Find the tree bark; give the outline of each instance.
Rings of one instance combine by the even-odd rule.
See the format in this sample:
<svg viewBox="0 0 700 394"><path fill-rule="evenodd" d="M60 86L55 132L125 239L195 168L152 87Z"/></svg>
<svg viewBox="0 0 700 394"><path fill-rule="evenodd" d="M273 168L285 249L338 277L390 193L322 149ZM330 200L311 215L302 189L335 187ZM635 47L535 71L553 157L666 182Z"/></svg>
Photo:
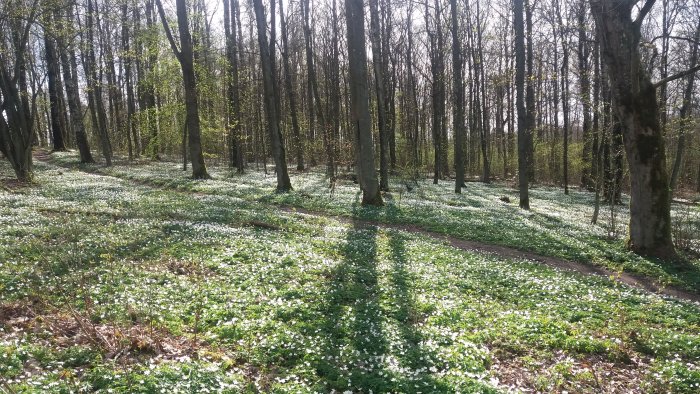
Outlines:
<svg viewBox="0 0 700 394"><path fill-rule="evenodd" d="M535 116L536 112L535 107L535 93L534 84L537 79L534 74L533 61L534 63L533 46L532 21L532 5L529 0L525 0L525 12L527 35L526 33L527 69L526 94L525 100L526 110L526 130L524 134L524 138L526 142L526 146L525 151L527 167L527 175L530 182L535 182L535 165L534 142Z"/></svg>
<svg viewBox="0 0 700 394"><path fill-rule="evenodd" d="M389 191L389 185L388 174L389 170L389 138L387 126L387 111L385 97L385 90L384 77L386 73L385 66L383 63L383 49L381 43L379 20L379 13L377 0L369 0L370 14L370 38L372 46L372 59L374 75L376 96L378 125L380 144L380 189L383 191Z"/></svg>
<svg viewBox="0 0 700 394"><path fill-rule="evenodd" d="M569 53L566 29L562 16L561 5L557 3L557 17L558 21L560 38L562 47L561 85L563 121L563 176L564 190L565 194L569 195L569 162L568 158L569 140L569 82L568 78L569 64Z"/></svg>
<svg viewBox="0 0 700 394"><path fill-rule="evenodd" d="M146 40L147 44L145 46L147 54L144 64L144 74L141 79L140 83L142 90L143 109L146 115L146 121L148 130L149 140L147 152L151 160L160 160L160 143L158 133L158 108L156 104L154 74L154 70L157 60L157 51L154 47L152 40ZM155 27L155 0L147 0L145 10L147 31L152 32Z"/></svg>
<svg viewBox="0 0 700 394"><path fill-rule="evenodd" d="M410 3L406 23L407 47L406 54L406 73L408 96L407 100L408 116L408 135L410 155L410 162L414 169L417 169L419 162L419 108L417 96L418 94L416 85L416 79L413 72L414 59L413 54L412 3Z"/></svg>
<svg viewBox="0 0 700 394"><path fill-rule="evenodd" d="M583 141L582 160L582 167L581 186L588 190L593 190L595 173L591 164L593 157L592 158L591 114L590 80L588 59L589 55L589 46L587 42L586 25L586 0L580 0L577 12L578 36L578 61L579 83L580 98L582 103L582 137Z"/></svg>
<svg viewBox="0 0 700 394"><path fill-rule="evenodd" d="M22 182L33 182L32 144L35 137L35 129L33 124L37 92L29 93L26 75L27 71L25 55L28 46L30 30L34 24L38 9L36 1L25 17L20 18L11 16L7 18L11 30L10 39L12 47L7 54L0 50L0 106L4 111L4 116L0 116L0 150L11 164L18 180Z"/></svg>
<svg viewBox="0 0 700 394"><path fill-rule="evenodd" d="M382 11L383 27L382 32L383 61L385 76L384 80L385 86L385 97L387 112L387 124L390 168L393 172L396 168L396 105L395 101L396 97L396 64L395 60L392 56L391 45L391 35L393 30L392 11L391 0L382 0ZM391 73L388 71L391 63Z"/></svg>
<svg viewBox="0 0 700 394"><path fill-rule="evenodd" d="M102 56L105 60L105 65L104 69L106 73L107 83L107 92L112 125L113 136L119 136L126 131L126 136L129 146L129 154L130 160L133 156L133 145L129 131L125 126L122 91L118 88L114 53L112 45L112 40L109 36L111 31L109 18L105 18L103 28L99 18L96 18L98 32L102 38L98 41L101 45ZM96 14L99 14L96 8Z"/></svg>
<svg viewBox="0 0 700 394"><path fill-rule="evenodd" d="M670 184L670 188L672 192L676 190L683 162L684 151L686 143L686 133L689 119L692 109L692 102L695 78L695 73L691 73L688 77L679 116L680 118L680 127L677 148L673 166ZM694 37L694 42L692 46L689 62L691 66L697 64L698 60L698 52L700 44L700 23L699 21Z"/></svg>
<svg viewBox="0 0 700 394"><path fill-rule="evenodd" d="M236 168L239 174L244 173L244 162L241 125L242 118L240 100L239 67L239 52L237 46L238 37L237 22L235 10L237 6L237 0L223 0L224 14L224 20L226 40L226 50L228 63L227 72L228 76L227 93L228 134L229 156L229 168Z"/></svg>
<svg viewBox="0 0 700 394"><path fill-rule="evenodd" d="M86 17L87 43L87 50L83 61L86 75L92 116L93 126L96 130L99 137L102 153L107 166L111 166L113 153L108 131L107 128L107 118L102 97L102 93L101 82L97 74L97 62L94 47L95 43L94 32L94 15L96 11L94 7L93 0L87 0L88 6Z"/></svg>
<svg viewBox="0 0 700 394"><path fill-rule="evenodd" d="M205 165L201 144L201 136L196 79L195 75L192 38L190 32L187 11L187 5L185 0L176 0L176 10L180 40L180 49L178 49L171 32L160 0L156 0L159 13L171 47L179 62L182 70L186 112L186 121L190 159L192 163L192 178L197 179L206 179L210 178Z"/></svg>
<svg viewBox="0 0 700 394"><path fill-rule="evenodd" d="M528 183L529 179L528 172L528 117L525 106L525 39L523 15L524 11L523 0L514 0L514 23L516 68L515 73L516 99L518 146L518 162L519 206L523 209L529 210L529 206Z"/></svg>
<svg viewBox="0 0 700 394"><path fill-rule="evenodd" d="M75 50L73 45L68 45L62 37L58 42L62 48L60 52L60 56L67 97L68 106L70 111L70 121L75 140L79 151L81 163L95 163L91 153L84 125L82 104L80 100L77 70L77 64ZM73 24L73 14L72 7L68 7L65 20L69 26Z"/></svg>
<svg viewBox="0 0 700 394"><path fill-rule="evenodd" d="M277 180L276 192L287 192L292 190L287 168L282 134L280 129L277 100L277 95L272 66L271 48L268 45L266 30L266 19L263 6L261 0L253 0L253 4L255 13L262 70L264 95L264 99L273 156L275 161Z"/></svg>
<svg viewBox="0 0 700 394"><path fill-rule="evenodd" d="M464 105L464 90L462 74L462 53L458 28L457 5L457 0L450 0L452 41L453 83L453 118L454 140L455 193L461 193L461 190L464 185L464 174L463 141L465 132Z"/></svg>
<svg viewBox="0 0 700 394"><path fill-rule="evenodd" d="M480 6L480 2L476 1L476 45L477 63L475 72L480 74L481 78L481 84L479 88L481 96L481 105L479 110L481 115L481 125L480 130L482 157L482 182L486 183L490 182L491 175L489 151L490 151L490 129L489 112L487 94L487 86L486 75L484 65L484 53L482 41L483 33L482 28Z"/></svg>
<svg viewBox="0 0 700 394"><path fill-rule="evenodd" d="M319 91L315 65L313 54L312 39L310 21L310 13L309 0L302 0L302 12L304 20L304 25L303 29L305 44L305 51L309 91L308 104L310 131L310 138L314 139L314 107L320 124L322 128L322 135L324 147L326 154L326 160L327 166L326 171L328 176L335 177L335 157L331 131L329 126L330 122L326 123L326 118L323 113ZM334 35L338 32L334 31Z"/></svg>
<svg viewBox="0 0 700 394"><path fill-rule="evenodd" d="M435 13L433 17L435 26L433 31L428 30L430 45L430 58L432 82L432 124L434 151L434 172L433 183L437 184L440 178L449 174L449 171L445 171L445 167L444 162L447 156L446 150L447 146L443 143L444 125L443 126L445 104L444 85L444 63L442 30L440 6L438 0L434 1L434 11ZM425 0L425 10L426 26L429 25L430 12L428 0Z"/></svg>
<svg viewBox="0 0 700 394"><path fill-rule="evenodd" d="M369 109L369 98L367 82L367 58L365 42L364 15L363 0L345 0L347 32L350 99L350 118L355 140L357 152L356 168L359 184L363 194L362 205L383 205L374 162L374 152L371 131L371 121Z"/></svg>
<svg viewBox="0 0 700 394"><path fill-rule="evenodd" d="M612 89L613 106L621 125L631 178L630 205L629 247L637 253L662 258L676 258L671 236L670 203L671 199L666 165L665 144L659 119L659 107L654 86L642 66L638 47L641 36L640 28L642 21L653 5L654 0L646 0L635 21L630 18L637 0L590 0L591 8L596 24L602 52Z"/></svg>
<svg viewBox="0 0 700 394"><path fill-rule="evenodd" d="M141 149L140 139L137 132L135 115L136 111L133 82L132 81L132 56L130 52L130 37L128 13L128 3L122 4L122 46L124 61L124 68L127 96L127 109L126 130L130 145L132 149L131 143L133 140L133 155L137 157L140 155ZM130 148L130 160L133 159L132 152Z"/></svg>
<svg viewBox="0 0 700 394"><path fill-rule="evenodd" d="M329 163L332 165L330 173L331 177L335 177L335 157L339 156L338 147L336 142L339 138L338 134L341 128L341 104L342 100L340 83L341 79L339 41L340 43L340 25L338 19L337 0L332 0L332 14L331 18L332 28L331 51L328 74L329 94L330 103L329 113L327 117L328 126L324 128L324 137L327 142L327 155L329 155ZM318 90L317 84L315 84L316 88L316 95Z"/></svg>
<svg viewBox="0 0 700 394"><path fill-rule="evenodd" d="M50 117L53 145L53 151L66 151L65 137L67 130L65 129L66 123L61 119L62 113L60 106L60 98L62 87L60 80L60 74L59 57L57 53L56 46L50 33L46 31L44 33L45 57L47 68L49 100L50 104Z"/></svg>
<svg viewBox="0 0 700 394"><path fill-rule="evenodd" d="M298 120L296 99L293 87L293 81L289 56L288 30L284 9L283 0L279 2L280 11L280 19L283 49L282 52L283 68L285 76L285 88L287 95L292 123L293 137L294 135L297 164L297 170L302 171L305 169L304 158L304 146L301 134Z"/></svg>

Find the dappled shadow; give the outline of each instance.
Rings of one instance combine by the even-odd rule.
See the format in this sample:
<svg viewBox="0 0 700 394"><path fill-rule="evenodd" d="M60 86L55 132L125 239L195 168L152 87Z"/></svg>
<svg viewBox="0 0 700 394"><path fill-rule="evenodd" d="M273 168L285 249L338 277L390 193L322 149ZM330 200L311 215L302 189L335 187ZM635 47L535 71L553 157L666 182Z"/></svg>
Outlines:
<svg viewBox="0 0 700 394"><path fill-rule="evenodd" d="M392 286L391 296L395 304L394 317L398 324L401 350L397 352L397 357L404 368L414 372L409 386L401 388L410 392L417 391L429 392L434 391L446 392L450 390L444 384L435 380L430 372L440 369L434 365L437 357L426 350L423 345L425 339L419 328L424 322L425 318L417 308L411 286L414 281L408 269L409 263L406 254L406 236L396 231L390 231L389 236L389 246L392 265L390 279Z"/></svg>
<svg viewBox="0 0 700 394"><path fill-rule="evenodd" d="M356 218L347 233L344 244L340 251L342 259L328 275L329 285L322 312L325 317L320 327L324 337L324 346L316 366L318 374L327 390L382 393L387 392L449 392L449 387L441 387L433 378L432 373L436 371L433 361L436 357L426 352L422 346L424 339L419 330L422 317L415 305L403 236L392 234L389 243L391 263L387 289L380 285L378 266L378 227ZM358 216L361 209L357 204L353 210ZM396 335L389 334L389 330L397 330Z"/></svg>
<svg viewBox="0 0 700 394"><path fill-rule="evenodd" d="M377 271L377 227L357 224L348 231L342 251L343 259L330 273L330 286L325 302L324 320L321 328L325 337L325 347L322 351L322 357L317 366L317 372L323 379L329 389L341 390L356 389L366 392L387 392L390 387L389 374L385 369L384 358L388 351L388 343L383 331Z"/></svg>

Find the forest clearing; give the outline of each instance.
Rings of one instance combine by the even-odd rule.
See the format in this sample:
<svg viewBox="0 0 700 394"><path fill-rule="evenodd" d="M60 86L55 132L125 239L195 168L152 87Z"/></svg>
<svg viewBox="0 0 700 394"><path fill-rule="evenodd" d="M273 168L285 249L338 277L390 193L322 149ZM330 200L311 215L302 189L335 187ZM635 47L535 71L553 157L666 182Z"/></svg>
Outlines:
<svg viewBox="0 0 700 394"><path fill-rule="evenodd" d="M547 186L532 190L534 210L524 211L500 198L515 200L513 188L472 183L458 197L448 188L420 179L411 192L394 193L384 208L362 207L353 180L340 181L331 197L321 173L292 173L293 193L274 194L275 176L256 171L230 176L226 168L210 167L214 180L192 181L176 163L126 164L78 166L75 153L55 153L36 163L40 187L27 187L1 192L0 343L3 386L13 392L49 391L206 392L493 392L525 390L584 392L696 392L700 378L700 304L624 285L615 278L554 268L533 260L455 248L448 242L414 231L388 228L380 224L403 223L464 239L471 239L575 261L592 261L613 272L632 272L681 289L698 290L700 263L682 270L626 251L622 239L609 239L605 219L598 225L583 224L593 211L591 193L573 191L569 197ZM618 207L618 224L627 213ZM2 165L2 176L10 175L8 165ZM698 207L694 205L693 220L698 221ZM392 183L394 191L406 186ZM674 205L675 215L685 209Z"/></svg>
<svg viewBox="0 0 700 394"><path fill-rule="evenodd" d="M447 393L700 393L700 87L700 0L0 0L0 393L317 393L322 394Z"/></svg>

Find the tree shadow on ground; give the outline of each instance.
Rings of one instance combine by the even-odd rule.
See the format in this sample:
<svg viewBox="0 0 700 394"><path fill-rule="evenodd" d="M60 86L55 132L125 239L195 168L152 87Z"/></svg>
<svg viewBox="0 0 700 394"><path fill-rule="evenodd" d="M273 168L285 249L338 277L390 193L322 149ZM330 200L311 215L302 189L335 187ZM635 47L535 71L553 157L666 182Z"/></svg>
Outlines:
<svg viewBox="0 0 700 394"><path fill-rule="evenodd" d="M325 300L324 320L321 324L321 329L325 338L325 347L322 351L322 356L317 366L317 372L325 382L328 389L343 390L383 392L389 391L389 373L385 368L384 358L388 351L388 342L384 334L382 314L379 302L381 290L378 285L377 264L377 228L373 226L367 227L356 222L347 234L345 245L341 248L342 259L329 275L330 281L329 290Z"/></svg>
<svg viewBox="0 0 700 394"><path fill-rule="evenodd" d="M413 373L406 377L408 381L400 387L402 392L446 392L451 390L444 382L436 381L431 372L441 369L437 362L437 356L426 349L423 344L426 339L419 329L426 317L417 307L411 284L416 282L409 269L406 246L407 236L397 231L391 231L388 235L388 243L391 260L391 272L390 276L391 288L390 296L394 304L393 318L396 320L399 332L399 340L397 358L402 367Z"/></svg>
<svg viewBox="0 0 700 394"><path fill-rule="evenodd" d="M387 392L444 392L446 388L439 388L432 379L430 361L432 357L424 352L421 346L423 339L416 327L418 320L409 283L410 277L402 239L395 238L390 246L392 263L389 281L391 290L387 291L380 284L378 249L378 228L356 219L348 231L341 252L342 259L328 275L330 281L322 310L325 317L319 327L324 337L324 345L316 367L317 372L327 390L382 393ZM392 343L388 330L391 323L398 328L398 343ZM387 297L395 306L387 308L383 301Z"/></svg>

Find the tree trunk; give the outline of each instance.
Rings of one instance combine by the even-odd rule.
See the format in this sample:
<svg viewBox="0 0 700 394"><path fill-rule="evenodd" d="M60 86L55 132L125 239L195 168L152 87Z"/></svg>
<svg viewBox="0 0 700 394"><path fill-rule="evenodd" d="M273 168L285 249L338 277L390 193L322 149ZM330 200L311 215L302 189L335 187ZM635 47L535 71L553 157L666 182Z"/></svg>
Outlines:
<svg viewBox="0 0 700 394"><path fill-rule="evenodd" d="M384 77L386 73L385 66L383 63L383 49L381 43L379 20L379 13L377 0L369 0L370 14L370 37L372 45L372 59L375 83L378 125L380 144L380 188L383 192L389 190L388 172L389 168L389 138L386 119L387 115L385 96L385 90Z"/></svg>
<svg viewBox="0 0 700 394"><path fill-rule="evenodd" d="M476 1L476 16L477 27L476 25L477 55L478 63L475 71L481 75L481 84L479 88L481 96L481 108L479 109L481 113L481 125L480 130L482 157L482 182L489 183L491 176L489 151L490 149L490 129L489 112L487 94L487 86L486 75L484 65L484 53L482 41L483 33L480 10L480 2Z"/></svg>
<svg viewBox="0 0 700 394"><path fill-rule="evenodd" d="M111 166L113 153L108 131L107 128L107 118L102 97L102 93L101 82L97 74L97 62L94 47L95 43L94 34L94 15L96 11L94 8L93 0L87 0L88 6L86 17L87 43L87 51L84 61L84 65L88 88L93 124L93 128L96 129L100 142L102 153L107 166Z"/></svg>
<svg viewBox="0 0 700 394"><path fill-rule="evenodd" d="M330 176L335 178L335 157L340 155L336 141L339 140L338 134L340 130L341 120L341 103L342 101L340 83L340 52L339 48L340 36L340 25L338 19L337 0L332 0L332 14L331 18L332 26L331 52L328 76L330 107L327 119L328 125L325 129L324 137L327 141L327 154L330 157L329 162L332 166ZM316 93L318 88L316 83L315 85Z"/></svg>
<svg viewBox="0 0 700 394"><path fill-rule="evenodd" d="M582 151L582 167L581 186L588 190L593 190L594 184L593 180L596 175L591 164L593 159L592 155L591 136L591 114L590 81L588 57L589 57L589 46L587 42L586 27L586 0L580 0L577 12L578 36L578 58L579 88L583 114L582 127L583 150Z"/></svg>
<svg viewBox="0 0 700 394"><path fill-rule="evenodd" d="M564 190L565 194L569 195L569 174L568 159L569 137L569 83L568 79L569 63L569 54L566 29L561 13L561 7L558 3L557 10L557 14L562 50L561 83L563 122L563 174Z"/></svg>
<svg viewBox="0 0 700 394"><path fill-rule="evenodd" d="M45 54L48 78L48 87L50 107L50 116L53 145L53 151L66 151L65 138L66 132L65 128L66 124L61 119L62 113L59 98L62 94L61 89L59 60L55 44L52 39L51 34L45 31L44 34Z"/></svg>
<svg viewBox="0 0 700 394"><path fill-rule="evenodd" d="M613 106L620 122L630 171L631 187L629 247L637 253L663 258L676 258L671 236L669 181L666 168L665 144L659 119L659 109L655 88L642 66L638 47L641 36L640 29L641 23L655 1L647 0L635 21L630 19L637 0L590 0L592 13L595 18L603 56L612 88Z"/></svg>
<svg viewBox="0 0 700 394"><path fill-rule="evenodd" d="M147 40L146 49L148 55L145 60L144 75L141 82L143 93L142 93L149 138L148 150L148 154L151 160L160 160L160 142L158 136L158 109L156 104L154 75L154 70L157 60L157 51L154 47L154 43ZM155 15L154 4L155 0L146 0L146 27L150 33L155 27Z"/></svg>
<svg viewBox="0 0 700 394"><path fill-rule="evenodd" d="M29 36L37 11L37 7L32 7L26 19L13 16L7 18L12 29L11 37L12 49L0 56L0 106L4 111L4 116L0 116L0 150L11 164L18 180L22 182L33 182L32 144L35 137L35 129L33 123L37 92L29 94L27 79L26 59L25 52L28 46Z"/></svg>
<svg viewBox="0 0 700 394"><path fill-rule="evenodd" d="M239 174L244 173L244 161L241 130L241 120L242 122L240 99L239 68L239 52L237 46L237 41L239 40L237 28L237 20L235 16L235 10L238 0L223 0L224 14L224 20L226 40L226 49L228 64L227 71L228 75L227 96L228 101L227 105L228 123L229 167L236 168Z"/></svg>
<svg viewBox="0 0 700 394"><path fill-rule="evenodd" d="M258 39L263 77L264 99L269 131L272 151L275 162L277 178L277 192L287 192L292 190L287 168L282 134L280 129L277 100L277 95L272 68L272 60L270 51L275 49L268 46L266 34L266 18L261 0L253 0L258 35Z"/></svg>
<svg viewBox="0 0 700 394"><path fill-rule="evenodd" d="M440 5L438 0L435 0L434 7L435 13L433 17L435 26L433 31L428 30L430 45L430 58L432 82L432 124L434 151L434 174L433 183L437 184L439 179L443 176L448 175L449 171L445 171L444 158L447 158L446 144L443 144L443 126L445 104L444 99L444 61L442 51L443 46ZM425 0L425 10L426 26L429 26L430 12L428 0Z"/></svg>
<svg viewBox="0 0 700 394"><path fill-rule="evenodd" d="M419 161L419 109L417 95L416 81L413 72L413 40L412 7L410 2L406 24L407 44L406 57L408 96L407 100L408 104L408 135L410 154L410 162L414 169L418 169Z"/></svg>
<svg viewBox="0 0 700 394"><path fill-rule="evenodd" d="M599 182L598 174L600 173L598 166L602 164L599 155L602 154L600 147L601 143L600 132L601 132L600 123L600 111L601 89L601 84L603 80L601 69L600 48L599 42L596 41L593 46L592 60L594 76L593 80L592 107L593 111L592 122L592 139L591 143L592 147L591 173L598 183ZM596 182L596 191L599 185Z"/></svg>
<svg viewBox="0 0 700 394"><path fill-rule="evenodd" d="M84 125L82 104L80 100L77 70L77 64L75 50L73 45L67 45L62 38L59 43L63 47L60 53L63 74L67 96L67 100L70 113L70 121L76 144L79 150L81 163L95 163L91 153ZM72 7L68 7L66 21L69 25L73 23L73 14Z"/></svg>
<svg viewBox="0 0 700 394"><path fill-rule="evenodd" d="M129 153L130 160L133 156L133 148L130 134L125 126L122 93L117 84L117 76L115 64L115 59L111 39L109 36L111 30L109 25L110 19L105 17L104 28L102 27L99 19L96 20L97 24L97 28L100 33L101 38L100 40L102 55L105 60L105 68L107 80L107 90L112 126L113 136L119 136L126 131L126 135L130 150Z"/></svg>
<svg viewBox="0 0 700 394"><path fill-rule="evenodd" d="M302 0L302 12L304 20L304 25L305 53L307 66L308 84L310 90L309 97L309 117L311 138L314 138L313 134L314 116L314 107L322 129L322 135L324 147L326 153L327 173L330 177L335 177L335 165L334 150L331 131L328 123L326 123L326 118L323 113L319 91L313 54L312 41L310 22L310 15L309 0Z"/></svg>
<svg viewBox="0 0 700 394"><path fill-rule="evenodd" d="M283 64L283 68L285 76L285 89L287 93L292 124L293 135L295 142L297 165L297 170L302 171L305 169L304 158L304 146L300 130L297 113L297 107L295 94L293 88L293 81L289 56L288 32L286 18L284 14L283 1L280 1L279 5L280 9L280 17L281 29L283 48L282 52Z"/></svg>
<svg viewBox="0 0 700 394"><path fill-rule="evenodd" d="M532 0L525 0L525 11L527 34L526 33L527 53L527 72L526 95L525 99L526 103L526 129L524 134L524 138L526 142L526 146L525 151L527 167L527 175L530 182L535 182L535 165L534 142L535 116L536 112L535 107L535 97L534 84L537 79L534 74L533 61L534 61L533 48L532 19L532 11L533 5L529 3Z"/></svg>
<svg viewBox="0 0 700 394"><path fill-rule="evenodd" d="M525 106L525 39L523 15L524 11L523 0L514 0L514 13L515 45L516 68L515 72L516 98L518 146L518 171L520 208L525 209L529 209L528 180L528 117Z"/></svg>
<svg viewBox="0 0 700 394"><path fill-rule="evenodd" d="M684 93L683 100L680 111L680 127L678 140L678 144L673 166L670 184L670 188L672 192L677 189L678 179L681 171L686 140L686 133L692 109L692 102L695 78L695 73L691 73L688 77ZM700 44L700 23L699 21L694 37L690 58L688 64L692 66L698 63L698 52Z"/></svg>
<svg viewBox="0 0 700 394"><path fill-rule="evenodd" d="M181 66L183 77L183 83L185 98L186 120L190 158L192 165L192 178L197 179L206 179L211 178L207 172L201 145L201 136L196 80L194 67L193 46L192 38L189 29L186 0L176 0L176 9L180 39L180 49L178 50L166 19L164 10L160 0L156 0L162 22L172 48Z"/></svg>
<svg viewBox="0 0 700 394"><path fill-rule="evenodd" d="M461 189L464 185L464 172L463 141L465 132L464 127L464 90L462 74L462 54L458 27L457 6L457 0L450 0L452 41L453 81L453 118L454 140L455 193L461 193Z"/></svg>
<svg viewBox="0 0 700 394"><path fill-rule="evenodd" d="M396 108L395 104L396 92L396 63L391 54L391 35L393 30L392 11L391 0L382 0L382 31L383 63L385 75L384 81L385 85L385 106L388 112L387 117L388 146L389 152L389 161L392 172L396 169ZM391 63L391 73L389 73L389 66Z"/></svg>
<svg viewBox="0 0 700 394"><path fill-rule="evenodd" d="M132 79L132 56L130 52L130 37L128 15L128 3L122 4L122 45L124 61L124 70L127 94L127 109L126 130L129 141L133 141L133 152L137 158L141 153L140 141L137 132L135 115L136 109L133 84ZM129 158L132 159L131 153Z"/></svg>
<svg viewBox="0 0 700 394"><path fill-rule="evenodd" d="M363 194L362 205L383 205L374 162L374 152L371 131L371 121L369 109L369 98L367 82L367 60L365 40L363 0L345 0L347 31L349 80L351 108L350 119L354 134L357 153L356 168L359 184Z"/></svg>

